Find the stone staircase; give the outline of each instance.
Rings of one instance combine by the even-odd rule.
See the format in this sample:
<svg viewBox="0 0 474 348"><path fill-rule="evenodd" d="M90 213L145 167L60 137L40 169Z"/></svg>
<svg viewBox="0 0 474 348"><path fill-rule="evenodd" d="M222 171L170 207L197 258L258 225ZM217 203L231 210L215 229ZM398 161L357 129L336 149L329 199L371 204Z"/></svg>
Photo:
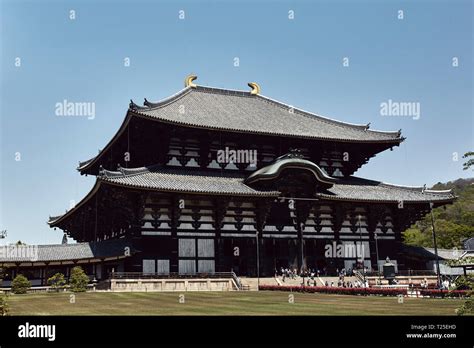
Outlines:
<svg viewBox="0 0 474 348"><path fill-rule="evenodd" d="M242 286L244 290L254 291L258 291L258 283L260 283L260 285L278 285L277 281L272 277L264 278L260 278L259 282L257 278L241 277L240 279Z"/></svg>
<svg viewBox="0 0 474 348"><path fill-rule="evenodd" d="M301 286L302 281L302 277L299 276L294 279L289 278L285 278L285 282L283 282L281 277L276 278L270 277L260 278L260 285L271 285L294 286ZM243 289L243 290L256 291L258 290L258 278L242 277L240 279ZM326 280L329 285L332 281L334 284L336 286L339 279L338 277L315 277L316 282L316 286L325 286ZM352 277L346 276L344 281L350 281L354 282L358 279L356 277ZM306 284L308 278L305 278L305 286ZM311 286L313 286L313 282L311 280Z"/></svg>

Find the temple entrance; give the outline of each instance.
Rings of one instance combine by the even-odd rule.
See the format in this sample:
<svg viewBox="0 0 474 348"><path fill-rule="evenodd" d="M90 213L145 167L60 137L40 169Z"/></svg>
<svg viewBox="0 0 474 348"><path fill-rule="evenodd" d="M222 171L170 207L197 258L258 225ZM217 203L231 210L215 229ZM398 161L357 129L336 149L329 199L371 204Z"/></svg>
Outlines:
<svg viewBox="0 0 474 348"><path fill-rule="evenodd" d="M215 272L215 250L214 239L181 238L180 237L178 244L178 270L179 274L213 273Z"/></svg>

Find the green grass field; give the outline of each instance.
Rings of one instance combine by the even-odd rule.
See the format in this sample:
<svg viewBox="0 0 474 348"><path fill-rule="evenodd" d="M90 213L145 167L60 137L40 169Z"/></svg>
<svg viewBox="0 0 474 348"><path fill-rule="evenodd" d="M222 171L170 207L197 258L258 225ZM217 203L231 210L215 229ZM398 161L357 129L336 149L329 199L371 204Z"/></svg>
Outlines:
<svg viewBox="0 0 474 348"><path fill-rule="evenodd" d="M261 291L259 292L205 292L163 293L119 293L93 292L75 294L75 303L71 303L71 293L55 293L16 295L8 296L8 304L10 308L10 315L455 315L455 309L461 305L463 301L458 299L427 299L405 298L403 303L398 303L397 297L360 296L294 293L294 303L289 303L289 292ZM180 295L184 295L184 303L179 303Z"/></svg>

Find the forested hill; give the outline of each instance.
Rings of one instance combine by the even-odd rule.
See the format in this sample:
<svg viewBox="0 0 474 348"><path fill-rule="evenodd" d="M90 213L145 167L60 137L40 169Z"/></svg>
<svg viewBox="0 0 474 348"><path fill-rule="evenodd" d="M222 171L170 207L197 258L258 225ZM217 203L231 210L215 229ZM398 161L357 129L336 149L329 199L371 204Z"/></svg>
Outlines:
<svg viewBox="0 0 474 348"><path fill-rule="evenodd" d="M459 179L455 181L446 183L439 183L433 186L432 189L439 190L453 189L454 193L458 198L453 204L434 209L434 213L437 242L439 248L462 248L462 241L466 239L474 236L474 177L467 179ZM409 245L429 247L433 247L431 224L431 218L429 214L403 233L404 243Z"/></svg>

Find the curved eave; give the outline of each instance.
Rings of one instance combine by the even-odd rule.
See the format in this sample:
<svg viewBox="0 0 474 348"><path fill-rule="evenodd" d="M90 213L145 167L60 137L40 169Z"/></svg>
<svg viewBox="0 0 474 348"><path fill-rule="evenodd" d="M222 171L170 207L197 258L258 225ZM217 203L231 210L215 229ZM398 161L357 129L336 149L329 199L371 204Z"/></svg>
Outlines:
<svg viewBox="0 0 474 348"><path fill-rule="evenodd" d="M177 189L156 188L147 186L119 183L113 181L114 177L97 177L95 184L89 193L73 208L68 211L64 214L48 221L49 227L57 227L61 222L66 220L70 216L71 216L93 198L102 185L108 185L130 189L169 193L178 193L194 195L232 196L258 198L274 198L279 196L280 192L276 191L257 191L248 186L248 188L254 192L245 193L221 191L223 192L211 191L185 191ZM131 175L139 175L139 173Z"/></svg>
<svg viewBox="0 0 474 348"><path fill-rule="evenodd" d="M326 200L338 201L353 202L366 202L383 203L398 204L399 200L375 199L356 198L350 197L341 197L334 195L330 195L322 193L317 193L316 196ZM438 205L452 204L458 197L455 196L451 198L434 198L422 200L403 200L404 203L411 204L427 204L432 203Z"/></svg>
<svg viewBox="0 0 474 348"><path fill-rule="evenodd" d="M100 180L97 179L92 189L91 190L79 203L69 210L64 214L57 217L53 220L51 220L51 219L47 222L50 227L57 227L57 225L63 221L68 217L74 214L75 210L76 211L90 200L100 188Z"/></svg>
<svg viewBox="0 0 474 348"><path fill-rule="evenodd" d="M287 169L300 169L309 171L313 173L318 181L331 187L336 181L335 179L325 174L316 164L308 160L293 158L281 160L275 163L260 169L250 175L244 182L248 184L254 183L261 180L271 180L276 178L280 176L283 171Z"/></svg>
<svg viewBox="0 0 474 348"><path fill-rule="evenodd" d="M123 134L127 127L133 115L128 110L126 115L119 129L112 138L100 152L98 155L86 161L80 163L78 167L76 168L81 174L85 174L87 170L88 170L99 161L103 154L107 152L113 145L118 138Z"/></svg>

